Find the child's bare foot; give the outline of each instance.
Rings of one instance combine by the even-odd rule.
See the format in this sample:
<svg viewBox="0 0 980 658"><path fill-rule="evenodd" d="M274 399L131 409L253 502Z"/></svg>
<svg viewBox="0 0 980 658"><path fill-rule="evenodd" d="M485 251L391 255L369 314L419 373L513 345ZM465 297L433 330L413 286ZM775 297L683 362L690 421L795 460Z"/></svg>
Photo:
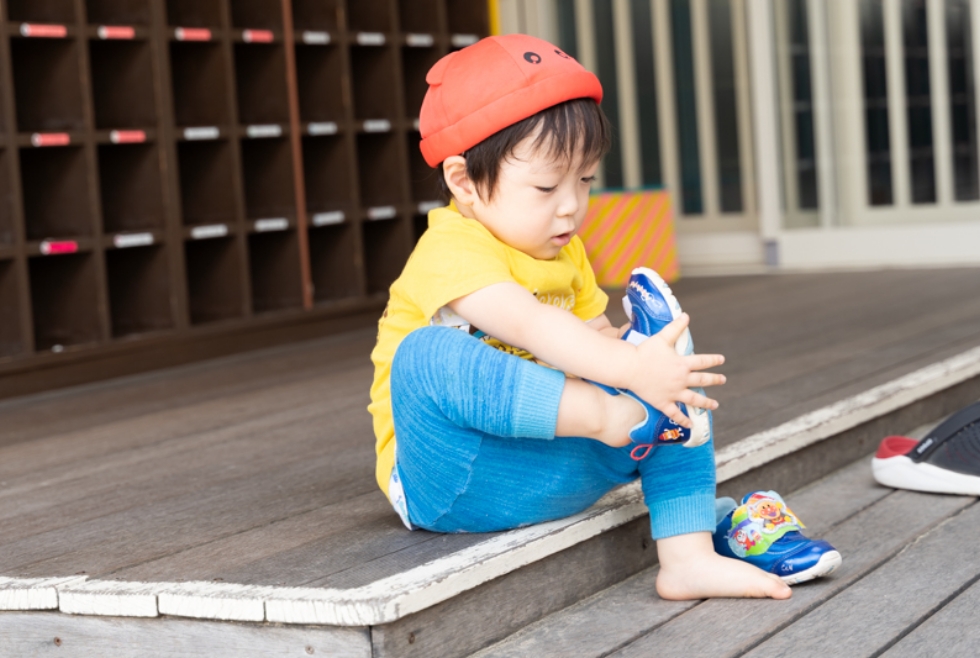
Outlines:
<svg viewBox="0 0 980 658"><path fill-rule="evenodd" d="M790 587L777 577L745 562L721 556L714 552L710 533L704 532L681 535L659 540L657 544L660 561L660 569L656 582L657 593L664 599L683 600L714 598L760 598L789 599L792 594Z"/></svg>

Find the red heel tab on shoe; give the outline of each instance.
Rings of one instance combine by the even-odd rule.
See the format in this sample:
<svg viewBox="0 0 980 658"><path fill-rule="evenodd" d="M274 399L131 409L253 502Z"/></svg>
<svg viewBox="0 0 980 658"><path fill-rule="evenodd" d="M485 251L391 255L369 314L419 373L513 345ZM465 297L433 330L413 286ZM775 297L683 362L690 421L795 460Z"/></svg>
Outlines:
<svg viewBox="0 0 980 658"><path fill-rule="evenodd" d="M897 456L902 456L911 452L918 443L917 440L902 436L889 436L882 440L876 452L875 457L879 459L885 459Z"/></svg>

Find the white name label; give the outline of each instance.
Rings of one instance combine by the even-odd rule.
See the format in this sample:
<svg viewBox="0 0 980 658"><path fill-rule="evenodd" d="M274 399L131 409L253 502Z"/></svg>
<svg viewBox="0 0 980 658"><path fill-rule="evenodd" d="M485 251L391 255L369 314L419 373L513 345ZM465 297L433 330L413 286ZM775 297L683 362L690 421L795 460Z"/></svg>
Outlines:
<svg viewBox="0 0 980 658"><path fill-rule="evenodd" d="M220 131L218 127L208 126L210 127L200 127L186 128L184 131L184 137L188 140L210 140L220 138Z"/></svg>
<svg viewBox="0 0 980 658"><path fill-rule="evenodd" d="M454 34L451 38L451 42L454 47L462 48L476 43L480 38L474 34Z"/></svg>
<svg viewBox="0 0 980 658"><path fill-rule="evenodd" d="M135 233L131 234L119 234L114 236L113 241L114 245L118 248L128 248L133 247L148 246L154 244L154 236L150 233Z"/></svg>
<svg viewBox="0 0 980 658"><path fill-rule="evenodd" d="M367 215L370 220L381 220L394 218L398 212L394 206L381 206L379 207L373 207L368 209Z"/></svg>
<svg viewBox="0 0 980 658"><path fill-rule="evenodd" d="M254 227L257 232L280 231L288 229L289 225L288 219L284 218L269 218L265 219L255 220Z"/></svg>
<svg viewBox="0 0 980 658"><path fill-rule="evenodd" d="M343 211L330 211L313 214L311 222L315 226L323 226L343 223L345 220L345 215Z"/></svg>
<svg viewBox="0 0 980 658"><path fill-rule="evenodd" d="M310 45L328 45L331 41L330 33L319 31L305 31L302 36L303 42Z"/></svg>
<svg viewBox="0 0 980 658"><path fill-rule="evenodd" d="M373 32L362 32L357 34L357 44L364 46L383 46L386 41L385 35L383 33Z"/></svg>
<svg viewBox="0 0 980 658"><path fill-rule="evenodd" d="M224 224L216 224L214 225L207 225L194 227L191 232L192 239L208 239L222 237L228 235L228 227Z"/></svg>
<svg viewBox="0 0 980 658"><path fill-rule="evenodd" d="M316 122L308 124L308 132L312 135L332 135L338 133L338 125L334 122Z"/></svg>
<svg viewBox="0 0 980 658"><path fill-rule="evenodd" d="M421 202L418 205L418 212L421 214L426 214L430 211L444 206L445 204L443 202L436 200L433 201Z"/></svg>
<svg viewBox="0 0 980 658"><path fill-rule="evenodd" d="M411 47L432 47L434 44L434 37L430 34L408 34L406 37L406 44Z"/></svg>
<svg viewBox="0 0 980 658"><path fill-rule="evenodd" d="M282 127L277 124L268 124L264 125L251 125L247 127L246 132L249 138L261 138L280 137L282 134Z"/></svg>
<svg viewBox="0 0 980 658"><path fill-rule="evenodd" d="M376 119L372 120L364 120L363 127L366 132L378 133L381 132L389 132L391 129L391 122L386 119Z"/></svg>

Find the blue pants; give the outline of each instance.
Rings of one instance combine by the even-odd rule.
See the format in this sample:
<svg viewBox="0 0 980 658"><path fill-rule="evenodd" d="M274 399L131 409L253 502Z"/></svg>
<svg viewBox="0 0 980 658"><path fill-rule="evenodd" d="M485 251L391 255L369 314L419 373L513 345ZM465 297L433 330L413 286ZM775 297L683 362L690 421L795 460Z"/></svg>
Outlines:
<svg viewBox="0 0 980 658"><path fill-rule="evenodd" d="M660 445L639 463L630 457L632 445L616 449L593 439L554 437L558 408L565 382L564 374L497 350L457 329L427 326L408 335L399 346L392 365L391 391L396 440L396 467L405 492L410 520L416 526L437 532L478 532L504 530L564 517L585 510L615 486L641 478L645 501L649 509L654 539L715 529L715 468L712 442L693 449L675 445Z"/></svg>

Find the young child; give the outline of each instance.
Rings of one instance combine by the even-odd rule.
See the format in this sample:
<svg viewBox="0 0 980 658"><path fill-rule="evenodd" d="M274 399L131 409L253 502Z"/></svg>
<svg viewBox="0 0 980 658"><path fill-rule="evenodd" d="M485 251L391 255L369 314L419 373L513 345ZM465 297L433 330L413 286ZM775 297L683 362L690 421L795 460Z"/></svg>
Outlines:
<svg viewBox="0 0 980 658"><path fill-rule="evenodd" d="M429 213L429 226L391 290L372 358L376 368L370 404L377 440L377 481L407 526L439 532L497 531L564 517L586 509L615 486L640 478L661 565L656 586L663 598L750 597L788 598L791 590L778 576L756 567L745 554L762 541L746 512L728 498L716 512L715 470L709 411L718 407L701 388L725 383L724 375L704 371L723 364L721 355L693 354L686 335L688 319L653 272L633 283L633 323L619 330L604 315L607 304L576 233L586 213L591 183L609 143L609 126L598 105L603 93L597 78L556 46L526 35L492 36L442 59L431 68L420 118L421 150L428 164L441 170L441 181L453 203ZM791 514L779 517L781 539L799 535ZM676 308L658 323L656 315L666 301ZM799 536L798 542L812 554L816 543ZM674 349L682 336L689 346Z"/></svg>

